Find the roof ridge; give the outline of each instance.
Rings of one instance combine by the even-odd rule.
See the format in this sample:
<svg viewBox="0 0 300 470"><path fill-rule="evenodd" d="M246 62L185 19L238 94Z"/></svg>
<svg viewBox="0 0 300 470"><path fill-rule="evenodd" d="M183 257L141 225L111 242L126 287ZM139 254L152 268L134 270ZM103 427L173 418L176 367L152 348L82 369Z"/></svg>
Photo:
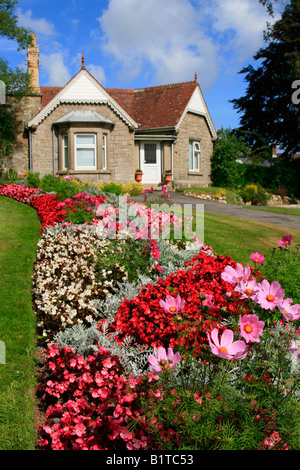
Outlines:
<svg viewBox="0 0 300 470"><path fill-rule="evenodd" d="M58 89L62 89L64 87L62 86L54 86L40 85L40 88L54 89L54 88Z"/></svg>
<svg viewBox="0 0 300 470"><path fill-rule="evenodd" d="M162 88L171 87L175 87L181 85L187 85L196 84L195 80L191 81L181 82L167 84L151 86L149 87L137 88L133 90L136 91L140 91L152 89Z"/></svg>

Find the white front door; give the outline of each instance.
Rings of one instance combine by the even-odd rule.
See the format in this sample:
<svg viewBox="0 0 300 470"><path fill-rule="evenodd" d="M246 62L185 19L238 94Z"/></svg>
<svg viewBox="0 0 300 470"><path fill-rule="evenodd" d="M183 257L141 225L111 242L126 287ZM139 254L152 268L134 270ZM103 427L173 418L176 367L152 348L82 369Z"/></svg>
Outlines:
<svg viewBox="0 0 300 470"><path fill-rule="evenodd" d="M161 155L160 142L141 142L140 153L140 157L141 169L143 172L143 178L142 183L149 184L159 184L161 181Z"/></svg>

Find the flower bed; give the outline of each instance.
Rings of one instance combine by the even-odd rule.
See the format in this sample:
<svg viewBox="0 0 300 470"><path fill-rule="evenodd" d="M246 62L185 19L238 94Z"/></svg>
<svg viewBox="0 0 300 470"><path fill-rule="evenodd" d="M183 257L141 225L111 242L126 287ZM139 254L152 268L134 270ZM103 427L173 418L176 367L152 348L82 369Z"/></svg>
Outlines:
<svg viewBox="0 0 300 470"><path fill-rule="evenodd" d="M196 253L178 249L177 243L153 240L150 236L151 221L155 224L157 237L163 233L168 216L137 204L125 227L118 207L106 206L102 195L92 196L84 192L60 202L54 194L42 194L25 187L0 187L0 193L31 204L38 210L42 228L33 277L33 298L38 327L44 346L44 362L38 393L46 411L44 423L39 430L39 448L49 450L160 450L197 449L256 450L297 448L296 418L294 414L299 392L299 330L300 306L288 298L278 282L269 283L256 268L266 259L258 253L251 253L250 258L256 266L244 266L228 257L218 256L202 244ZM288 235L282 238L281 249L286 251L292 242ZM172 216L172 227L182 224L181 219ZM130 251L135 253L134 266L129 266Z"/></svg>

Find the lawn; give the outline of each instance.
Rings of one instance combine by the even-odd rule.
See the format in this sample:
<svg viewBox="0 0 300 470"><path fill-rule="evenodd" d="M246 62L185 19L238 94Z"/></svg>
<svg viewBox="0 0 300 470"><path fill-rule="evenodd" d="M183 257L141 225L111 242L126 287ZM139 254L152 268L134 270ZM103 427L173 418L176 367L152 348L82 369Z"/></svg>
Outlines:
<svg viewBox="0 0 300 470"><path fill-rule="evenodd" d="M40 235L40 224L35 210L25 204L21 204L12 199L0 197L0 259L1 277L0 300L0 339L5 343L5 364L0 364L0 450L25 450L34 449L36 434L34 427L35 413L35 401L34 397L35 383L34 373L35 369L35 320L31 305L31 278L35 256L36 245Z"/></svg>

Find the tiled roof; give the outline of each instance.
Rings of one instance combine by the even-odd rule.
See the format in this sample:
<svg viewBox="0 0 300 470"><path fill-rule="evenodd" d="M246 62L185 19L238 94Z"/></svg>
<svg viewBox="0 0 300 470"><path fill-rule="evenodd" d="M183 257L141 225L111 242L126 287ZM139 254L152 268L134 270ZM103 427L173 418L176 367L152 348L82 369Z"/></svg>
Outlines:
<svg viewBox="0 0 300 470"><path fill-rule="evenodd" d="M106 90L125 110L134 120L140 124L139 129L147 129L171 127L175 127L178 123L186 107L190 100L197 85L195 81L189 82L132 90L116 90L108 89Z"/></svg>
<svg viewBox="0 0 300 470"><path fill-rule="evenodd" d="M62 89L63 87L42 86L41 87L40 85L40 89L42 96L42 100L41 104L42 108L46 106Z"/></svg>
<svg viewBox="0 0 300 470"><path fill-rule="evenodd" d="M176 127L195 89L198 85L196 81L145 88L133 90L129 89L106 89L107 93L139 124L139 128L144 130L149 129L171 127ZM62 87L55 87L41 86L42 102L42 107L46 106L62 89Z"/></svg>

